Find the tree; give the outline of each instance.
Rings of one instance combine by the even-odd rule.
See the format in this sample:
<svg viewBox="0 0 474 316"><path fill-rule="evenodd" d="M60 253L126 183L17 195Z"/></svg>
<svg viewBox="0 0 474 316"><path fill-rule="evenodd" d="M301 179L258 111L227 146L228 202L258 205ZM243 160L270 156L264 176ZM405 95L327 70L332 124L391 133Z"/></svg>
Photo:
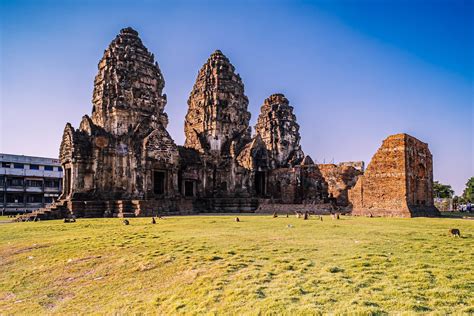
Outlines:
<svg viewBox="0 0 474 316"><path fill-rule="evenodd" d="M450 198L453 196L454 192L454 191L451 186L452 185L446 185L442 184L437 181L434 181L433 185L434 197L437 198Z"/></svg>
<svg viewBox="0 0 474 316"><path fill-rule="evenodd" d="M463 192L463 199L467 202L474 203L474 177L471 177L466 184L466 187Z"/></svg>

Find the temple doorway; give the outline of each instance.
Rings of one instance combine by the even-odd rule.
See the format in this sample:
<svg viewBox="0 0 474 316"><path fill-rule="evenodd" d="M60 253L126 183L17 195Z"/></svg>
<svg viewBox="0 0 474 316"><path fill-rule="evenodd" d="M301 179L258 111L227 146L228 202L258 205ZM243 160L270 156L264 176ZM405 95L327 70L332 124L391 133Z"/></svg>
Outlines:
<svg viewBox="0 0 474 316"><path fill-rule="evenodd" d="M154 190L154 194L159 195L163 195L165 192L165 181L166 175L164 171L154 171L153 176L153 182Z"/></svg>
<svg viewBox="0 0 474 316"><path fill-rule="evenodd" d="M255 187L257 196L258 196L262 197L266 195L266 176L265 172L261 171L257 171L255 175Z"/></svg>
<svg viewBox="0 0 474 316"><path fill-rule="evenodd" d="M184 184L184 193L185 197L194 197L194 181L185 181Z"/></svg>
<svg viewBox="0 0 474 316"><path fill-rule="evenodd" d="M66 197L70 195L71 191L71 168L65 168L64 171L64 195L62 196Z"/></svg>

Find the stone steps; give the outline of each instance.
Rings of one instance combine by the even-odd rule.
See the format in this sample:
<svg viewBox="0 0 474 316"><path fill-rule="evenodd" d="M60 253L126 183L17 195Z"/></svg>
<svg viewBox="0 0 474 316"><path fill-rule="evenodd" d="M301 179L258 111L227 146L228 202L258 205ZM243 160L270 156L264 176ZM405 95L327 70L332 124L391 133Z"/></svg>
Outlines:
<svg viewBox="0 0 474 316"><path fill-rule="evenodd" d="M16 221L30 221L41 220L60 219L65 217L69 217L72 215L69 211L66 206L60 204L55 206L54 204L49 208L43 208L33 211L32 213L24 214L18 217Z"/></svg>
<svg viewBox="0 0 474 316"><path fill-rule="evenodd" d="M223 212L227 213L242 212L251 212L255 211L258 207L258 200L253 198L213 198L209 200L209 209L205 211L216 212Z"/></svg>

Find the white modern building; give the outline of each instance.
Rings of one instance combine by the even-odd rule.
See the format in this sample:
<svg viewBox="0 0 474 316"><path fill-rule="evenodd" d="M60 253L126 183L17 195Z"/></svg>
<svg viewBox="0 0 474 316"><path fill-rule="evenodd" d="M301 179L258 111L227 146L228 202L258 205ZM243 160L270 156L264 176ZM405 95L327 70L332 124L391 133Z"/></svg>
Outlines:
<svg viewBox="0 0 474 316"><path fill-rule="evenodd" d="M48 158L27 156L0 153L0 211L6 214L13 214L29 212L39 208L44 207L54 201L60 196L62 188L62 179L63 173L59 159Z"/></svg>

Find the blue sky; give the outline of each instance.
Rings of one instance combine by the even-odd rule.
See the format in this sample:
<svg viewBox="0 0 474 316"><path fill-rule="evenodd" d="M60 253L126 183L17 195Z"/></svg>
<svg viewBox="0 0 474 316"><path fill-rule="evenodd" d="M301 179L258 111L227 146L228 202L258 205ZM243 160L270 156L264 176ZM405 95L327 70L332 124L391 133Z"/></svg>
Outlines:
<svg viewBox="0 0 474 316"><path fill-rule="evenodd" d="M434 158L434 178L452 185L460 194L467 179L474 175L473 106L474 84L473 71L473 1L187 1L0 1L1 39L0 46L1 93L0 122L0 152L56 157L65 123L70 122L77 128L82 115L90 114L93 83L98 63L105 49L122 27L131 26L138 30L145 45L154 53L166 80L165 92L169 98L166 110L170 118L169 131L178 144L184 143L184 118L187 108L186 102L199 69L214 49L221 49L230 59L243 79L254 125L264 99L273 93L284 93L293 105L301 128L303 150L318 162L364 160L367 164L385 137L391 134L406 132L428 143Z"/></svg>

